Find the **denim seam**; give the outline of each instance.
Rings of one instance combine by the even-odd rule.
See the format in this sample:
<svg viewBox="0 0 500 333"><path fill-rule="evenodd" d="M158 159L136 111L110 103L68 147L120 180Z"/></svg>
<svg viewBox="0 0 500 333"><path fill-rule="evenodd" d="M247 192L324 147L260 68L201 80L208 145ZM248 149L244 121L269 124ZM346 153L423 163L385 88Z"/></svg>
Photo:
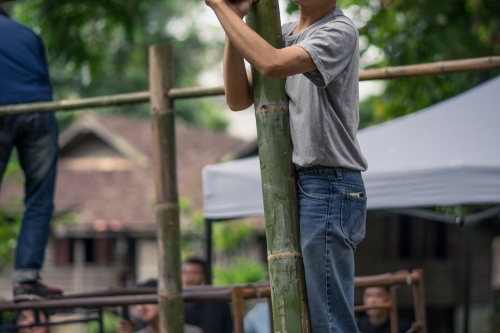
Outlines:
<svg viewBox="0 0 500 333"><path fill-rule="evenodd" d="M341 182L333 182L333 186L334 185L345 187L348 187L356 189L365 190L363 186L361 186L353 184Z"/></svg>
<svg viewBox="0 0 500 333"><path fill-rule="evenodd" d="M333 200L328 200L328 205L326 222L327 224L325 230L325 245L326 259L326 265L325 269L326 269L325 276L326 290L325 290L327 297L327 303L328 323L329 333L333 333L332 330L332 324L333 326L331 315L333 310L331 304L332 300L330 298L331 294L330 289L330 283L331 278L330 273L330 261L329 259L331 254L327 252L330 247L329 245L331 241L331 236L329 233L330 228L335 226L331 225L334 221L331 221L331 214L332 204ZM330 176L329 178L330 186L329 185L330 192L330 199L333 195L332 190L332 184L331 186L332 180Z"/></svg>

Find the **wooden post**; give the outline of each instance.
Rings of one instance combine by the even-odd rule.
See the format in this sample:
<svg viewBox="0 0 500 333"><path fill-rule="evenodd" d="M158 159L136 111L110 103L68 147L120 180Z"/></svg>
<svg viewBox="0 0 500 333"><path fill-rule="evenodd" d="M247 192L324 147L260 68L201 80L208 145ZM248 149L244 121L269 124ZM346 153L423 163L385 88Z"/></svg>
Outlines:
<svg viewBox="0 0 500 333"><path fill-rule="evenodd" d="M413 284L413 291L415 318L416 323L422 327L419 332L423 333L427 333L427 326L425 300L424 289L423 272L420 268L412 271L412 274L417 274L418 278Z"/></svg>
<svg viewBox="0 0 500 333"><path fill-rule="evenodd" d="M244 302L243 287L234 287L232 293L233 316L234 320L234 333L244 333Z"/></svg>
<svg viewBox="0 0 500 333"><path fill-rule="evenodd" d="M180 231L176 163L175 127L173 102L168 97L168 91L173 87L173 68L172 47L168 44L156 44L149 47L149 69L151 100L151 110L153 141L153 162L156 192L156 213L158 256L158 296L160 327L160 333L182 333L184 324L184 312L180 271L181 264L180 245Z"/></svg>
<svg viewBox="0 0 500 333"><path fill-rule="evenodd" d="M391 286L389 289L389 300L391 304L391 307L389 311L390 325L390 327L391 333L397 333L399 332L398 311L397 306L398 308L397 299L397 295L396 290L398 286Z"/></svg>
<svg viewBox="0 0 500 333"><path fill-rule="evenodd" d="M299 237L298 203L295 167L292 162L292 146L289 121L288 98L285 91L284 80L269 80L260 75L256 70L252 68L259 151L261 168L267 240L268 260L272 298L274 332L287 333L308 333L310 329L305 287L304 272ZM282 48L281 29L278 0L263 0L253 6L247 18L248 24L261 36L274 47Z"/></svg>

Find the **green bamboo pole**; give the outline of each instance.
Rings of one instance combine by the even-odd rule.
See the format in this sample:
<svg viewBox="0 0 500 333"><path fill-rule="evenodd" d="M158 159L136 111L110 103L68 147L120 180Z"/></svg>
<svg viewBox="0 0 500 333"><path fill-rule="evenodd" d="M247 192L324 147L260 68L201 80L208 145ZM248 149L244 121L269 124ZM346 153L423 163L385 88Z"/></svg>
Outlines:
<svg viewBox="0 0 500 333"><path fill-rule="evenodd" d="M177 182L175 133L175 126L173 102L168 96L168 91L173 87L173 61L171 44L156 44L149 47L149 73L151 101L150 101L153 135L153 161L156 191L156 213L158 256L158 296L160 327L160 333L183 333L184 311L180 271L181 267L179 210Z"/></svg>
<svg viewBox="0 0 500 333"><path fill-rule="evenodd" d="M256 70L252 68L259 151L260 157L267 239L268 259L272 297L274 332L287 333L303 333L310 332L309 318L306 298L304 272L299 237L298 205L295 167L292 162L292 146L289 121L288 98L285 91L284 80L269 80L260 75ZM247 17L248 24L261 36L277 49L282 47L281 29L278 0L262 0L253 7Z"/></svg>

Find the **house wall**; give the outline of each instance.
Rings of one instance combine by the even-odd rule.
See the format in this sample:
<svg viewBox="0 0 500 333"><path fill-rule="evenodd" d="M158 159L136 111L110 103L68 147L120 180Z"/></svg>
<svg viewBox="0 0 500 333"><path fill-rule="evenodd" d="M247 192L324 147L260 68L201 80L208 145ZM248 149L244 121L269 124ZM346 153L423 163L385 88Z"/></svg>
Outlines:
<svg viewBox="0 0 500 333"><path fill-rule="evenodd" d="M62 288L66 294L77 293L89 291L103 290L109 287L114 287L119 286L121 282L120 275L122 272L122 266L116 261L111 261L105 265L92 263L86 263L80 268L74 263L69 263L62 265L56 264L56 248L54 240L51 238L48 243L46 250L44 267L41 273L44 283ZM12 267L7 267L0 275L0 299L10 300L12 297L12 286L10 278Z"/></svg>

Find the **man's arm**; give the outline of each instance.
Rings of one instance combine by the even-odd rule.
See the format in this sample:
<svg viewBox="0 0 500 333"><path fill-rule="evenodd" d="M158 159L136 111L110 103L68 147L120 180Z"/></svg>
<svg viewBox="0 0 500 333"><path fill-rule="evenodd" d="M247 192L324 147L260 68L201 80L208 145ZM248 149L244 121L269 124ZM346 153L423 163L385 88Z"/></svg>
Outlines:
<svg viewBox="0 0 500 333"><path fill-rule="evenodd" d="M243 58L231 42L227 36L226 38L224 54L223 71L226 100L227 104L231 110L236 111L242 110L247 108L253 104L252 78L251 73L246 71Z"/></svg>
<svg viewBox="0 0 500 333"><path fill-rule="evenodd" d="M277 49L268 43L254 31L244 23L241 17L234 12L247 5L246 12L252 3L252 0L243 0L235 3L231 3L232 8L223 0L206 0L207 5L213 9L232 44L242 57L245 59L265 77L271 79L276 79L307 72L317 69L309 54L305 50L300 47L296 46L287 47L282 49ZM247 13L243 11L243 16Z"/></svg>

